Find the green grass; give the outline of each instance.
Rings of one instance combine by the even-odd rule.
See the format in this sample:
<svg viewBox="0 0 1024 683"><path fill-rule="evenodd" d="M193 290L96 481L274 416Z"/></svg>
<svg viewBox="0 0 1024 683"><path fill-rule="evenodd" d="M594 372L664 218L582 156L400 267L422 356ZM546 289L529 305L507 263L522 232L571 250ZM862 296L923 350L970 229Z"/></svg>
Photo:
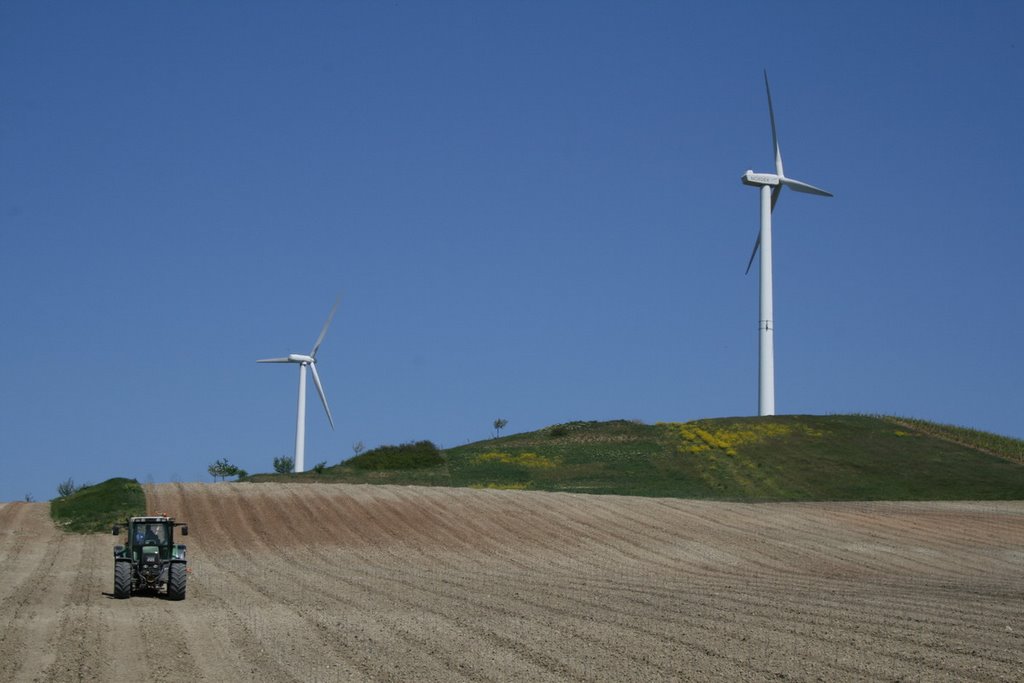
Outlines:
<svg viewBox="0 0 1024 683"><path fill-rule="evenodd" d="M1024 465L1024 441L964 427L934 423L918 419L899 417L883 417L888 421L915 431L1006 457Z"/></svg>
<svg viewBox="0 0 1024 683"><path fill-rule="evenodd" d="M56 523L66 531L84 533L108 531L113 524L123 522L126 517L145 514L146 508L145 496L141 486L135 479L113 478L99 484L85 487L70 495L52 500L50 504L51 515Z"/></svg>
<svg viewBox="0 0 1024 683"><path fill-rule="evenodd" d="M628 421L573 422L443 450L443 463L432 467L368 470L355 468L349 461L316 473L296 475L253 475L252 481L313 481L519 489L749 501L872 500L1024 500L1024 441L960 428L898 418L856 415L710 419L684 423L648 425Z"/></svg>

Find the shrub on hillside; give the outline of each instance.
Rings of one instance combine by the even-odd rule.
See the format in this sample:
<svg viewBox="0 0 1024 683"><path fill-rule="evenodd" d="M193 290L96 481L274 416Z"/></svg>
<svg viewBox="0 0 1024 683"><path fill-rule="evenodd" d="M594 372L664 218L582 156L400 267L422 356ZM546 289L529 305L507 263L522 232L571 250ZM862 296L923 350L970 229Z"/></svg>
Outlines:
<svg viewBox="0 0 1024 683"><path fill-rule="evenodd" d="M222 458L214 462L208 467L208 471L215 481L219 476L223 482L227 477L236 476L240 478L247 476L245 471L231 464L227 460Z"/></svg>
<svg viewBox="0 0 1024 683"><path fill-rule="evenodd" d="M359 469L372 470L419 469L438 466L444 464L444 460L437 446L427 439L413 443L380 446L348 460L345 464Z"/></svg>
<svg viewBox="0 0 1024 683"><path fill-rule="evenodd" d="M58 492L60 498L64 498L73 494L80 490L89 486L88 484L81 486L76 486L71 478L68 479L60 483L57 488Z"/></svg>

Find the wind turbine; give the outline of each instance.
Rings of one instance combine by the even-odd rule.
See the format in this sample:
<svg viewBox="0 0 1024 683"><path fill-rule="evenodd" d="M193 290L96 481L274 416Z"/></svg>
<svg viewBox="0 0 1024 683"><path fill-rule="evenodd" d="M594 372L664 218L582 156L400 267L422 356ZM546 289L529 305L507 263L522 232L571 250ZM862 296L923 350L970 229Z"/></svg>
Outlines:
<svg viewBox="0 0 1024 683"><path fill-rule="evenodd" d="M771 216L783 185L799 192L831 197L831 193L803 182L785 176L776 130L775 120L766 69L764 75L769 109L775 165L775 173L756 173L748 169L741 179L744 184L760 188L760 230L747 266L747 273L759 249L761 249L760 272L759 370L759 416L775 415L774 359L773 331L772 254Z"/></svg>
<svg viewBox="0 0 1024 683"><path fill-rule="evenodd" d="M332 429L334 429L334 423L316 367L316 355L335 313L339 303L340 299L334 304L320 333L309 355L291 354L286 357L257 360L261 363L298 363L300 368L299 381L294 467L296 472L304 472L305 411L306 379L307 367L312 373L312 378Z"/></svg>

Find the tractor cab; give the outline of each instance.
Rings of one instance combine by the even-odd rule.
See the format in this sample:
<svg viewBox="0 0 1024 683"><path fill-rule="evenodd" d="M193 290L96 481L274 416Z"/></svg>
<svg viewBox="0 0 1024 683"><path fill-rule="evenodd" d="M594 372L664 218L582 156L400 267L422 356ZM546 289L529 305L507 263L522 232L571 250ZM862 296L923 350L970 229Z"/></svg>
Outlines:
<svg viewBox="0 0 1024 683"><path fill-rule="evenodd" d="M133 552L137 554L134 559L138 560L138 553L158 553L161 559L168 559L170 547L169 541L172 537L174 523L162 521L156 522L144 520L130 521L129 530Z"/></svg>
<svg viewBox="0 0 1024 683"><path fill-rule="evenodd" d="M114 547L115 567L115 596L126 597L144 588L159 592L164 592L173 599L184 599L186 545L174 543L174 528L180 526L182 535L188 535L188 526L165 515L133 517L126 520L127 544ZM120 525L115 525L112 530L114 535L120 535Z"/></svg>
<svg viewBox="0 0 1024 683"><path fill-rule="evenodd" d="M141 561L143 554L156 554L161 561L177 557L184 552L185 546L174 543L174 530L176 526L180 527L182 535L188 535L188 529L187 525L175 522L173 518L160 515L158 516L136 517L129 518L126 523L128 535L126 546L118 546L126 556L129 552L132 560L136 562ZM120 525L116 525L112 530L115 535L120 535Z"/></svg>

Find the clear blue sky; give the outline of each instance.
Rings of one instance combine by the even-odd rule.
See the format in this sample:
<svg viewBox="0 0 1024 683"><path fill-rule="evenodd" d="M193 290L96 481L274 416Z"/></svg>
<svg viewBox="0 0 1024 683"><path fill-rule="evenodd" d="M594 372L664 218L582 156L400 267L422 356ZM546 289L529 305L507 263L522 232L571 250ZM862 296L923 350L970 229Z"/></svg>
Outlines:
<svg viewBox="0 0 1024 683"><path fill-rule="evenodd" d="M836 193L833 199L783 192L774 221L777 402L779 413L887 413L925 418L1024 437L1023 293L1024 5L1017 2L953 3L399 2L3 2L0 11L0 500L50 499L61 480L209 481L206 466L220 457L255 473L293 450L297 368L255 364L258 358L308 352L337 293L344 299L320 353L320 371L338 427L332 433L310 386L306 461L335 463L352 455L352 448L428 438L445 447L487 437L499 416L513 433L576 419L681 420L757 412L757 277L743 273L758 227L758 192L739 183L745 169L771 171L772 157L762 69L768 68L787 173Z"/></svg>

